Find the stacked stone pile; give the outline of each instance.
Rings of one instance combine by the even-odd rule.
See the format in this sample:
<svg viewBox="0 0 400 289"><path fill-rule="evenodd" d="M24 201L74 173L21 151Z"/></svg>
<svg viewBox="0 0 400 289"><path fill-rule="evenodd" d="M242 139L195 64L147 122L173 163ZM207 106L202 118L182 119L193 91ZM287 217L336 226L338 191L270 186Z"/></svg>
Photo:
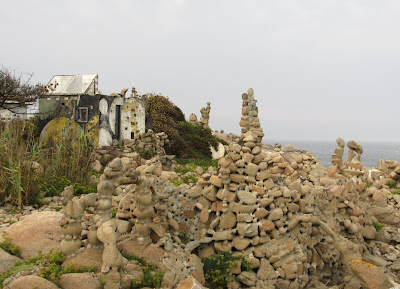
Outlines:
<svg viewBox="0 0 400 289"><path fill-rule="evenodd" d="M133 151L148 150L152 150L156 155L160 156L164 156L166 155L165 151L164 146L169 143L168 137L164 132L156 133L152 130L148 130L147 132L139 136L133 140L128 140L124 141L124 146L133 150Z"/></svg>
<svg viewBox="0 0 400 289"><path fill-rule="evenodd" d="M227 148L227 154L219 160L219 169L216 175L204 175L195 186L188 190L188 195L196 203L195 208L200 212L199 219L192 214L194 231L189 235L195 239L187 245L187 249L197 251L200 257L205 257L216 252L230 252L248 258L254 268L253 272L237 272L242 282L233 286L247 286L257 288L304 288L312 276L319 276L320 280L340 284L347 270L342 263L342 253L335 248L331 236L319 227L316 219L326 222L335 234L342 235L369 250L365 240L375 239L377 230L373 227L374 215L367 213L372 184L367 191L367 181L362 174L346 177L336 172L329 177L324 168L312 154L299 151L290 146L283 149L277 148L269 152L261 150L262 130L259 125L253 92L249 90L248 94L243 95L243 106L241 123L242 131L240 144L232 142Z"/></svg>
<svg viewBox="0 0 400 289"><path fill-rule="evenodd" d="M386 177L391 179L395 181L398 181L400 178L400 165L398 161L394 161L384 160L382 159L378 161L378 168Z"/></svg>

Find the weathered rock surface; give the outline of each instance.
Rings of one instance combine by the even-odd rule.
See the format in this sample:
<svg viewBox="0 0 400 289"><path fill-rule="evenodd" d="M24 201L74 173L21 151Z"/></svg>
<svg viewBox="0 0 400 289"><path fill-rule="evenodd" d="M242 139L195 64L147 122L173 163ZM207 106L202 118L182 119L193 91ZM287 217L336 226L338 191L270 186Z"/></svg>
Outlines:
<svg viewBox="0 0 400 289"><path fill-rule="evenodd" d="M0 273L6 272L9 268L13 266L16 261L21 260L21 259L15 256L11 255L0 248Z"/></svg>
<svg viewBox="0 0 400 289"><path fill-rule="evenodd" d="M13 244L21 248L21 257L26 258L29 256L35 256L40 250L43 254L59 248L61 236L61 228L58 224L62 217L61 213L50 211L45 211L32 214L27 216L22 220L11 225L3 231L3 234L9 238Z"/></svg>
<svg viewBox="0 0 400 289"><path fill-rule="evenodd" d="M10 289L56 289L60 288L53 283L43 278L33 275L29 275L27 276L22 276L17 279L11 283L8 287Z"/></svg>
<svg viewBox="0 0 400 289"><path fill-rule="evenodd" d="M87 289L100 289L102 288L101 284L95 275L90 273L72 273L70 274L65 274L60 277L60 285L62 289L74 289L78 288Z"/></svg>

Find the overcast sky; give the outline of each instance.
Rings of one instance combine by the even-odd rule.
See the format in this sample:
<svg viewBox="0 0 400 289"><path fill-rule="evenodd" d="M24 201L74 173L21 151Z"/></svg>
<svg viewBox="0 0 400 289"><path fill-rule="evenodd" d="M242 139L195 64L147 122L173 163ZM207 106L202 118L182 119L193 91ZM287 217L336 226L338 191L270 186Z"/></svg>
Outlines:
<svg viewBox="0 0 400 289"><path fill-rule="evenodd" d="M285 1L221 0L136 0L116 1L97 0L89 1L80 0L56 1L56 0L2 1L0 12L0 64L18 71L34 73L33 81L47 83L55 74L99 74L99 87L102 93L120 92L124 88L135 86L139 93L155 92L165 95L184 111L187 119L192 112L198 114L207 101L211 102L210 125L212 129L240 133L241 94L252 86L258 103L260 121L265 133L265 140L334 140L341 135L345 140L368 141L400 141L400 1L344 0Z"/></svg>

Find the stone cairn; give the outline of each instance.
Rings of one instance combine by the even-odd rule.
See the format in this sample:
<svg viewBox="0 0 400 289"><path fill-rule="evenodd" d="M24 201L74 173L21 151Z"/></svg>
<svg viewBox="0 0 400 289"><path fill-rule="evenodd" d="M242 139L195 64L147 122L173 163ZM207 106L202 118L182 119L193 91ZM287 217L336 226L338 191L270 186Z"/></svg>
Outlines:
<svg viewBox="0 0 400 289"><path fill-rule="evenodd" d="M130 148L135 151L146 150L152 150L153 153L159 156L165 156L166 154L164 148L166 144L169 144L169 140L167 135L163 132L159 133L154 133L154 131L150 129L145 133L139 136L133 140L125 140L124 145L128 148Z"/></svg>
<svg viewBox="0 0 400 289"><path fill-rule="evenodd" d="M207 102L207 106L206 107L202 107L200 111L201 115L199 123L201 124L204 129L210 129L209 125L210 113L211 108L210 103L211 102Z"/></svg>
<svg viewBox="0 0 400 289"><path fill-rule="evenodd" d="M189 122L194 125L198 125L199 124L196 114L192 113L191 114L189 118Z"/></svg>

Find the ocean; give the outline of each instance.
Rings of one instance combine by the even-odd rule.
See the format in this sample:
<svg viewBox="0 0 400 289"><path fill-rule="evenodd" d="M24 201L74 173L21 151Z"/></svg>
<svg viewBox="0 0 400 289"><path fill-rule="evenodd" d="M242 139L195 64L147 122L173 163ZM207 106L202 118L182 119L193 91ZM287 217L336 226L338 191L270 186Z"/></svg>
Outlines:
<svg viewBox="0 0 400 289"><path fill-rule="evenodd" d="M374 167L378 168L378 160L381 159L400 161L400 143L389 143L367 142L358 142L363 148L363 153L361 156L361 162L363 166ZM331 165L331 156L335 148L337 147L336 140L331 142L325 141L297 141L283 140L279 141L271 140L263 140L263 143L271 144L272 145L277 142L281 144L283 149L288 143L298 149L308 151L314 154L326 169ZM347 160L348 153L348 149L346 144L343 156L343 161Z"/></svg>

